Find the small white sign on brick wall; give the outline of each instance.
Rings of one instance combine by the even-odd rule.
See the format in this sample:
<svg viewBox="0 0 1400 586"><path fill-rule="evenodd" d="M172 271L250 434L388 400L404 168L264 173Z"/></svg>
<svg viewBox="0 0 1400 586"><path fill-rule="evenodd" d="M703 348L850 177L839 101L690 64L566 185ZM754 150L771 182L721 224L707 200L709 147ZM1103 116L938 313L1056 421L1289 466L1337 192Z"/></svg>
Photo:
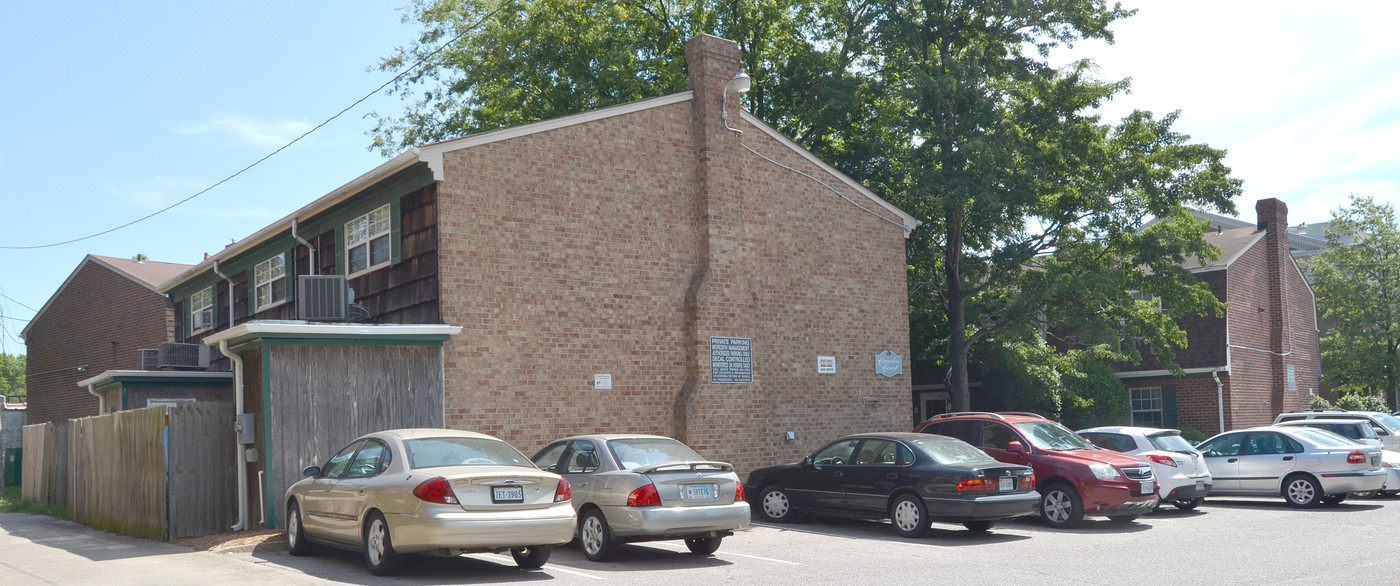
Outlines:
<svg viewBox="0 0 1400 586"><path fill-rule="evenodd" d="M594 390L608 390L612 389L612 378L611 374L594 374Z"/></svg>
<svg viewBox="0 0 1400 586"><path fill-rule="evenodd" d="M836 358L833 356L817 356L817 372L820 374L832 374L836 373Z"/></svg>

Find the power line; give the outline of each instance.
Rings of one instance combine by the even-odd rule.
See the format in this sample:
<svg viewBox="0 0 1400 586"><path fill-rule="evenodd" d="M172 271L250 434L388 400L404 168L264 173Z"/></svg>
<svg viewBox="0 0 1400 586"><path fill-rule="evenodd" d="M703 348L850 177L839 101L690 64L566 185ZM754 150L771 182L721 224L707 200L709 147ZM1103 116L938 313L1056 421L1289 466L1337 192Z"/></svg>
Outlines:
<svg viewBox="0 0 1400 586"><path fill-rule="evenodd" d="M416 62L383 84L321 123L265 156L239 170L231 175L195 193L188 197L147 215L112 228L85 236L48 244L23 246L0 246L3 250L27 250L47 248L65 245L93 238L126 228L166 212L222 185L281 152L365 101L427 62L499 12L503 8L503 4Z"/></svg>
<svg viewBox="0 0 1400 586"><path fill-rule="evenodd" d="M0 296L21 306L37 313L37 310L7 295L0 293Z"/></svg>

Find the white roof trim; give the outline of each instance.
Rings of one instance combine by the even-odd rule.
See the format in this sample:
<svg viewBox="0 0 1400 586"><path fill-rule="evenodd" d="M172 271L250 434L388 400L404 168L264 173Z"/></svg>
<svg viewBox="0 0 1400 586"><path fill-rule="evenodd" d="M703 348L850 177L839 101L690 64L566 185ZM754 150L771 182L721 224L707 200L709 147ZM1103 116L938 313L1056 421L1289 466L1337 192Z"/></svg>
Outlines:
<svg viewBox="0 0 1400 586"><path fill-rule="evenodd" d="M223 341L231 341L263 334L328 335L385 336L423 335L440 335L451 336L460 333L462 327L443 324L330 324L299 321L255 321L241 324L233 328L218 332L203 339L204 344L216 346Z"/></svg>
<svg viewBox="0 0 1400 586"><path fill-rule="evenodd" d="M229 379L233 378L233 373L220 371L213 372L207 371L156 371L134 370L109 370L87 379L79 381L75 384L82 389L90 385L101 386L113 381L118 377L135 377L185 379Z"/></svg>
<svg viewBox="0 0 1400 586"><path fill-rule="evenodd" d="M693 92L687 91L680 93L637 101L523 125L448 140L424 146L414 150L420 160L429 164L433 171L434 179L440 181L444 180L443 161L443 153L521 137L548 131L692 100Z"/></svg>
<svg viewBox="0 0 1400 586"><path fill-rule="evenodd" d="M1158 370L1132 371L1114 372L1115 377L1120 379L1170 376L1174 376L1174 372L1164 369ZM1222 372L1227 374L1231 371L1228 365L1226 366L1189 368L1181 370L1187 375L1194 374L1204 374L1216 372Z"/></svg>
<svg viewBox="0 0 1400 586"><path fill-rule="evenodd" d="M880 197L858 182L825 162L818 157L789 138L771 127L755 116L746 111L741 110L742 119L775 139L831 175L838 178L845 184L899 217L904 225L906 238L912 230L920 226L921 222L899 208Z"/></svg>

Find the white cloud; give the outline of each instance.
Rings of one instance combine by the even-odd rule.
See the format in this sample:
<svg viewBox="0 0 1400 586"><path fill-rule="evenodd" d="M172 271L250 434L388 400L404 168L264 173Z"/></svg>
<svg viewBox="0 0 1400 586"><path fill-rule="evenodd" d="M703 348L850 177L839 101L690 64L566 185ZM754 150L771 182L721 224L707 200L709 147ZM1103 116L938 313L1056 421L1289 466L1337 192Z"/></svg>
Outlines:
<svg viewBox="0 0 1400 586"><path fill-rule="evenodd" d="M174 131L183 134L217 134L227 136L257 148L270 151L283 146L310 130L313 126L305 122L288 120L276 121L260 120L248 117L221 113L207 121L178 128Z"/></svg>
<svg viewBox="0 0 1400 586"><path fill-rule="evenodd" d="M1358 182L1350 181L1322 186L1306 196L1289 203L1289 211L1290 223L1295 224L1300 221L1315 222L1328 221L1337 209L1347 206L1350 202L1350 195L1354 194L1371 197L1378 202L1400 205L1400 182L1392 181L1374 181Z"/></svg>

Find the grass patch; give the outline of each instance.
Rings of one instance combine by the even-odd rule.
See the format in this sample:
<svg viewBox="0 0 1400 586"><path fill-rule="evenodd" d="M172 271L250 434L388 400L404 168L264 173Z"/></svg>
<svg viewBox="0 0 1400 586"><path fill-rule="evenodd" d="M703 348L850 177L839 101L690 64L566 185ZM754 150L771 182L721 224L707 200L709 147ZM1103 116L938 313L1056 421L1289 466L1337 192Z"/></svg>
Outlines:
<svg viewBox="0 0 1400 586"><path fill-rule="evenodd" d="M53 507L22 500L21 495L21 488L17 486L8 486L0 496L0 513L20 512L45 515L61 519L69 519L69 514L67 509L63 507Z"/></svg>

